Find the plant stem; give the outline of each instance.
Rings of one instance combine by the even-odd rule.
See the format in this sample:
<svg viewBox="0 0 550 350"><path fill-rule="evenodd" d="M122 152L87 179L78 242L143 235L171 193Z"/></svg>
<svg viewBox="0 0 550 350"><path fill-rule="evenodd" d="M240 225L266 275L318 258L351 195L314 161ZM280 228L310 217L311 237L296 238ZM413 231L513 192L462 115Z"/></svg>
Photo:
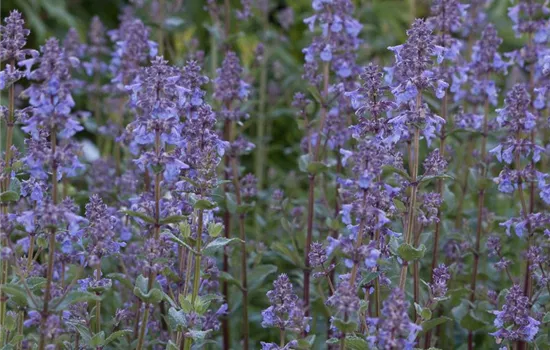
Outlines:
<svg viewBox="0 0 550 350"><path fill-rule="evenodd" d="M411 154L412 169L411 180L411 191L407 215L406 228L405 243L410 244L412 243L413 236L414 222L416 218L416 209L417 183L419 156L419 140L420 132L418 128L414 126L414 133ZM402 266L399 283L399 288L404 291L408 266L408 262L404 262ZM421 99L420 93L417 97L417 109L419 108Z"/></svg>
<svg viewBox="0 0 550 350"><path fill-rule="evenodd" d="M142 322L139 333L138 342L136 348L137 350L141 350L143 347L145 337L145 333L147 326L149 314L149 304L145 303L144 306L144 310Z"/></svg>
<svg viewBox="0 0 550 350"><path fill-rule="evenodd" d="M223 350L229 350L231 341L230 340L230 332L229 321L227 317L222 317ZM230 239L231 223L231 214L226 207L224 214L224 237ZM223 255L223 272L229 273L229 258L227 248L224 246ZM222 291L225 301L228 305L229 309L229 289L228 282L224 280L222 286ZM224 124L224 139L229 140L231 132L231 121L227 119ZM225 155L224 164L225 164L224 171L224 177L227 182L230 177L228 173L225 169L229 168L230 164L230 159L228 155ZM229 190L227 184L224 184L223 189L225 198Z"/></svg>
<svg viewBox="0 0 550 350"><path fill-rule="evenodd" d="M431 272L437 267L438 260L439 244L439 239L441 227L441 216L442 212L439 208L437 215L438 219L435 225L434 238L433 246ZM440 141L440 145L439 150L440 156L444 158L445 154L445 147L446 133L445 124L443 124L441 128ZM441 117L447 121L447 94L443 97L442 106L442 110ZM437 192L441 196L443 196L443 180L438 178L437 185Z"/></svg>
<svg viewBox="0 0 550 350"><path fill-rule="evenodd" d="M8 91L8 117L6 121L6 138L5 161L5 167L9 167L11 159L11 150L13 137L15 102L15 85L11 84ZM0 335L0 344L5 345L4 332L4 326L7 307L7 297L2 292L2 287L7 281L7 277L9 269L9 263L3 259L0 259ZM5 182L0 185L2 192L9 190L11 176L6 176ZM2 204L2 215L6 216L8 213L8 209L7 204ZM8 245L7 236L1 240L1 246L4 247ZM15 60L11 59L11 66L15 68Z"/></svg>
<svg viewBox="0 0 550 350"><path fill-rule="evenodd" d="M305 266L304 271L304 299L305 317L309 316L310 292L310 277L311 271L309 257L310 247L312 242L314 213L315 189L315 174L309 174L308 206L307 227L306 239L304 253ZM327 112L326 100L328 97L329 73L329 63L325 61L323 69L323 95L324 101L321 107L321 119L318 127L317 140L313 156L313 161L318 161L321 143L320 136L324 128Z"/></svg>
<svg viewBox="0 0 550 350"><path fill-rule="evenodd" d="M485 204L485 188L480 188L478 195L478 210L476 234L475 246L473 254L474 257L473 270L471 278L471 289L470 300L473 304L475 297L479 260L479 254L481 237L483 230L483 212ZM485 99L484 112L483 131L481 143L481 179L485 179L487 175L488 164L486 164L487 153L486 148L487 147L488 127L489 99ZM470 330L468 337L468 349L473 349L473 332Z"/></svg>
<svg viewBox="0 0 550 350"><path fill-rule="evenodd" d="M363 238L363 233L366 219L363 215L360 220L359 228L357 232L357 236L355 242L355 252L361 247ZM353 291L355 287L355 282L357 274L358 268L358 263L354 257L353 267L352 268L350 280L350 286ZM363 209L366 206L367 192L363 191L362 203L361 205Z"/></svg>
<svg viewBox="0 0 550 350"><path fill-rule="evenodd" d="M44 298L44 303L41 320L40 331L39 350L44 350L46 344L45 333L43 332L49 313L49 304L51 296L51 290L53 279L53 274L56 243L56 229L52 228L50 232L49 239L48 261L47 270L47 277ZM52 201L55 206L58 201L58 192L57 166L55 162L52 163ZM55 159L56 145L56 131L52 129L51 136L51 147L52 159Z"/></svg>
<svg viewBox="0 0 550 350"><path fill-rule="evenodd" d="M193 306L198 295L200 284L200 267L202 238L203 224L203 209L198 209L198 222L196 248L195 261L193 282L193 286L191 303ZM185 348L187 350L191 348L192 343L192 339L188 338L184 338Z"/></svg>
<svg viewBox="0 0 550 350"><path fill-rule="evenodd" d="M157 241L160 237L160 203L161 189L160 189L162 173L158 170L155 174L154 193L155 204L154 221L155 219L153 238ZM136 349L141 350L143 346L144 342L145 333L149 316L149 305L145 303L145 308L137 345ZM160 157L161 149L160 129L155 129L155 154L157 159ZM148 291L152 290L156 277L156 272L152 270L149 275L148 282Z"/></svg>
<svg viewBox="0 0 550 350"><path fill-rule="evenodd" d="M247 277L247 259L246 244L245 221L245 214L239 212L239 234L241 241L241 287L243 298L243 342L243 350L249 350L249 334L248 311L248 300ZM239 178L238 161L236 154L231 157L231 165L233 174L233 184L235 191L237 206L241 207L243 203L242 201ZM230 130L230 142L234 142L235 136L234 130L235 126L232 121L229 126Z"/></svg>
<svg viewBox="0 0 550 350"><path fill-rule="evenodd" d="M407 218L405 236L405 243L411 244L413 237L414 223L416 219L416 194L418 186L417 182L419 157L420 139L420 129L414 125L414 130L413 141L409 158L409 168L411 171L411 195L409 201L409 208L407 212ZM399 277L399 289L405 292L405 284L407 277L408 262L404 262L401 268L401 273ZM419 111L422 103L422 95L419 91L416 96L416 110Z"/></svg>
<svg viewBox="0 0 550 350"><path fill-rule="evenodd" d="M95 316L96 318L96 331L97 333L101 332L101 311L100 313L101 307L101 301L97 299L96 304ZM96 281L99 281L101 278L101 266L99 263L96 268ZM99 297L100 293L98 293Z"/></svg>

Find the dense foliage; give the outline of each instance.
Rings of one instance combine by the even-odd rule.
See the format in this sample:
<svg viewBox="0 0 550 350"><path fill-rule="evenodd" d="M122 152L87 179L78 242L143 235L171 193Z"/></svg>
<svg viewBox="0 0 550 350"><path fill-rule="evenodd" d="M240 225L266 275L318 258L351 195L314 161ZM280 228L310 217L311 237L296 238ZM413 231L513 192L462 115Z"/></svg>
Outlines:
<svg viewBox="0 0 550 350"><path fill-rule="evenodd" d="M380 1L374 0L218 1L141 0L69 5L61 0L20 0L3 9L0 30L1 147L0 180L0 349L342 349L548 349L550 345L550 168L550 5L544 0L493 1L487 0Z"/></svg>

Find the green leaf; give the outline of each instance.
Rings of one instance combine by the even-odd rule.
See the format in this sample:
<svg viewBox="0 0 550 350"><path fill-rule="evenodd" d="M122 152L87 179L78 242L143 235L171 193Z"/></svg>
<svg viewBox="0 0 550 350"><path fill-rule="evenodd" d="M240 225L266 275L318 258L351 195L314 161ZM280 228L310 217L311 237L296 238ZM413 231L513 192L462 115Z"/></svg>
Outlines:
<svg viewBox="0 0 550 350"><path fill-rule="evenodd" d="M68 306L72 305L76 303L83 302L100 301L101 297L93 293L88 292L84 291L73 291L68 293L65 297L56 298L52 300L52 305L56 306L52 309L56 312L66 310Z"/></svg>
<svg viewBox="0 0 550 350"><path fill-rule="evenodd" d="M311 158L309 154L305 154L301 156L300 155L298 162L299 170L303 172L308 172L308 168L311 161L310 158Z"/></svg>
<svg viewBox="0 0 550 350"><path fill-rule="evenodd" d="M542 321L542 323L549 323L550 321L550 312L547 312L543 318Z"/></svg>
<svg viewBox="0 0 550 350"><path fill-rule="evenodd" d="M129 334L133 333L133 331L129 329L126 329L122 330L116 331L110 334L105 340L104 344L107 345L116 340Z"/></svg>
<svg viewBox="0 0 550 350"><path fill-rule="evenodd" d="M297 349L302 350L307 350L311 349L315 342L316 335L310 335L305 338L302 338L298 340Z"/></svg>
<svg viewBox="0 0 550 350"><path fill-rule="evenodd" d="M200 199L195 202L194 207L195 209L204 210L209 210L213 209L217 207L217 204L216 204L204 199Z"/></svg>
<svg viewBox="0 0 550 350"><path fill-rule="evenodd" d="M323 99L319 91L316 87L312 86L309 86L308 89L312 96L319 104L323 104Z"/></svg>
<svg viewBox="0 0 550 350"><path fill-rule="evenodd" d="M255 208L256 207L254 202L252 203L244 203L238 206L237 207L237 213L240 214L246 214L252 212Z"/></svg>
<svg viewBox="0 0 550 350"><path fill-rule="evenodd" d="M163 231L162 234L163 236L167 237L172 241L186 248L195 254L198 254L192 247L179 238L177 237L169 231Z"/></svg>
<svg viewBox="0 0 550 350"><path fill-rule="evenodd" d="M208 335L211 331L211 330L204 331L194 330L192 329L187 332L190 336L195 342L204 340Z"/></svg>
<svg viewBox="0 0 550 350"><path fill-rule="evenodd" d="M26 279L27 286L30 287L28 288L34 291L40 289L45 285L47 281L46 278L42 277L30 277Z"/></svg>
<svg viewBox="0 0 550 350"><path fill-rule="evenodd" d="M13 191L7 191L0 194L0 202L6 203L7 202L14 202L18 200L19 200L20 196L19 194Z"/></svg>
<svg viewBox="0 0 550 350"><path fill-rule="evenodd" d="M187 217L183 215L174 215L166 217L158 222L162 225L167 224L181 223L179 222L186 220Z"/></svg>
<svg viewBox="0 0 550 350"><path fill-rule="evenodd" d="M355 332L358 326L357 322L351 320L345 321L341 319L337 318L333 318L333 325L339 330L344 333L350 333Z"/></svg>
<svg viewBox="0 0 550 350"><path fill-rule="evenodd" d="M173 307L171 307L168 312L168 323L170 327L173 331L182 331L187 325L185 315L186 314L184 310L178 310Z"/></svg>
<svg viewBox="0 0 550 350"><path fill-rule="evenodd" d="M478 330L482 328L486 325L486 323L478 318L470 311L464 316L460 322L460 325L464 328L470 331Z"/></svg>
<svg viewBox="0 0 550 350"><path fill-rule="evenodd" d="M435 179L441 179L443 180L448 179L455 180L454 177L451 176L447 174L443 174L439 175L434 175L424 176L420 178L420 184L425 183Z"/></svg>
<svg viewBox="0 0 550 350"><path fill-rule="evenodd" d="M156 288L148 289L148 285L149 279L144 277L145 276L141 275L136 279L136 283L133 291L135 295L139 297L143 302L151 304L156 304L160 302L164 297L164 293L160 289Z"/></svg>
<svg viewBox="0 0 550 350"><path fill-rule="evenodd" d="M132 289L133 287L132 282L127 278L125 274L119 273L111 273L106 276L106 277L111 279L114 280L118 281L123 284L123 285L129 289Z"/></svg>
<svg viewBox="0 0 550 350"><path fill-rule="evenodd" d="M328 168L328 166L321 162L310 162L307 166L307 171L308 173L316 175L325 172Z"/></svg>
<svg viewBox="0 0 550 350"><path fill-rule="evenodd" d="M219 279L229 284L233 284L239 287L240 288L242 288L240 281L227 272L223 271L220 271L219 275Z"/></svg>
<svg viewBox="0 0 550 350"><path fill-rule="evenodd" d="M415 248L409 244L408 243L404 243L399 246L399 247L397 251L398 255L404 260L406 261L410 261L417 260L423 258L424 255L426 250L426 247L422 244L417 248Z"/></svg>
<svg viewBox="0 0 550 350"><path fill-rule="evenodd" d="M18 285L14 284L6 284L1 286L1 288L2 292L10 296L10 299L20 306L24 307L27 306L28 297L27 294L26 290L22 287Z"/></svg>
<svg viewBox="0 0 550 350"><path fill-rule="evenodd" d="M205 255L212 255L219 251L220 251L227 245L232 244L237 242L241 242L243 241L237 238L232 238L218 237L212 241L207 244L204 248L202 252Z"/></svg>
<svg viewBox="0 0 550 350"><path fill-rule="evenodd" d="M385 166L384 168L391 173L395 173L400 175L401 176L405 179L410 181L410 177L409 174L407 174L405 170L401 169L391 166Z"/></svg>
<svg viewBox="0 0 550 350"><path fill-rule="evenodd" d="M210 222L208 225L208 232L210 236L215 238L219 236L220 236L221 233L224 227L223 224Z"/></svg>
<svg viewBox="0 0 550 350"><path fill-rule="evenodd" d="M276 272L277 272L277 266L273 265L260 265L253 268L250 272L248 277L249 285L249 290L252 291L256 289L263 284L263 283L268 276Z"/></svg>
<svg viewBox="0 0 550 350"><path fill-rule="evenodd" d="M360 286L362 286L367 285L379 276L379 272L368 272L362 280L361 279Z"/></svg>
<svg viewBox="0 0 550 350"><path fill-rule="evenodd" d="M414 303L415 308L416 312L422 319L427 321L427 320L431 319L432 315L432 313L430 309L426 307L422 307L422 306L416 303Z"/></svg>
<svg viewBox="0 0 550 350"><path fill-rule="evenodd" d="M127 214L126 215L139 218L148 223L155 223L155 219L149 216L144 213L135 211L127 210L125 210L121 212L125 214Z"/></svg>
<svg viewBox="0 0 550 350"><path fill-rule="evenodd" d="M229 213L234 214L237 212L237 204L236 199L234 194L230 193L226 193L225 195L226 201L226 206Z"/></svg>
<svg viewBox="0 0 550 350"><path fill-rule="evenodd" d="M435 318L422 322L421 324L423 332L425 332L435 327L448 321L451 321L451 318L443 316L441 317Z"/></svg>
<svg viewBox="0 0 550 350"><path fill-rule="evenodd" d="M21 192L21 182L19 179L15 178L11 179L8 190L12 192L16 192L19 196Z"/></svg>
<svg viewBox="0 0 550 350"><path fill-rule="evenodd" d="M6 317L4 321L4 326L8 331L13 332L16 328L16 318L11 315L11 314L8 313L4 316Z"/></svg>
<svg viewBox="0 0 550 350"><path fill-rule="evenodd" d="M166 346L165 350L179 350L179 348L170 340L169 340Z"/></svg>
<svg viewBox="0 0 550 350"><path fill-rule="evenodd" d="M98 333L97 333L89 340L88 344L89 346L94 348L103 347L105 344L105 333L106 332L102 331Z"/></svg>
<svg viewBox="0 0 550 350"><path fill-rule="evenodd" d="M365 350L369 349L368 343L362 338L355 336L350 335L346 337L345 344L345 349L348 350Z"/></svg>

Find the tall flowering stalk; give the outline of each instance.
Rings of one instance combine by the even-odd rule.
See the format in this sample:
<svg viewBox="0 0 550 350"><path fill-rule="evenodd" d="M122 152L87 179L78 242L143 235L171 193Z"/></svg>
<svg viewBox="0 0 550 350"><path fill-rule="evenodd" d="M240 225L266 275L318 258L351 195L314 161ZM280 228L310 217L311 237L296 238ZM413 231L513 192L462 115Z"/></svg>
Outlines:
<svg viewBox="0 0 550 350"><path fill-rule="evenodd" d="M432 15L428 20L433 29L436 34L436 43L445 49L445 59L437 71L437 75L445 81L450 82L457 69L460 59L460 53L463 43L453 37L453 33L457 33L461 28L464 21L467 6L463 5L457 0L437 0L432 3L431 10ZM447 133L446 126L448 120L449 98L447 93L442 99L440 110L440 117L446 121L439 132L439 153L441 157L445 158ZM440 233L442 224L441 222L442 212L438 209L438 219L435 225L432 256L432 263L431 267L432 271L437 267L438 263ZM438 195L443 197L443 179L438 179L436 186Z"/></svg>
<svg viewBox="0 0 550 350"><path fill-rule="evenodd" d="M161 57L157 57L152 63L150 67L142 68L138 73L132 84L126 87L131 93L130 106L136 110L136 119L128 125L126 130L133 136L133 140L139 145L143 146L136 163L144 171L149 171L154 174L154 180L152 188L145 188L145 192L152 191L152 198L147 199L153 210L153 221L148 243L157 245L161 238L160 234L162 214L161 201L162 194L161 181L167 182L174 181L181 170L189 166L172 153L167 150L167 145L178 145L181 141L180 136L181 124L179 120L178 109L184 105L186 89L178 84L181 78L179 70L171 66ZM139 336L137 348L142 349L149 315L149 307L146 302ZM156 279L158 271L152 268L148 275L147 290L151 290ZM144 148L150 145L154 148L151 150Z"/></svg>
<svg viewBox="0 0 550 350"><path fill-rule="evenodd" d="M13 171L12 167L13 161L13 140L14 128L21 113L15 109L15 83L24 77L25 73L19 66L22 61L23 65L28 57L35 57L39 54L34 50L24 49L30 31L24 27L24 21L19 11L13 10L8 17L4 19L4 24L0 26L0 61L5 63L5 65L0 73L0 89L8 89L8 108L3 107L1 113L1 118L6 127L6 139L5 143L3 164L0 185L0 192L3 193L9 190ZM9 266L3 257L0 262L0 344L3 344L4 334L4 324L6 312L6 302L5 297L2 293L1 288L6 283L9 271ZM0 232L1 236L0 241L0 247L7 247L7 241L8 237L7 232ZM6 217L8 213L7 203L1 203L2 209L1 216Z"/></svg>
<svg viewBox="0 0 550 350"><path fill-rule="evenodd" d="M474 44L472 48L472 59L469 68L473 80L471 89L472 95L483 100L483 115L480 130L481 128L482 136L480 150L480 177L482 182L487 176L489 167L489 163L487 157L487 141L489 130L489 106L497 104L497 90L495 82L491 79L491 75L497 73L506 71L507 66L502 60L497 50L502 41L498 36L496 30L492 25L488 25L483 32L481 39ZM474 251L474 260L470 286L471 288L470 301L474 303L476 296L476 290L481 242L483 227L485 207L485 198L486 190L485 186L481 186L478 190L478 206L476 232ZM473 333L470 330L468 339L469 349L473 348Z"/></svg>
<svg viewBox="0 0 550 350"><path fill-rule="evenodd" d="M318 90L320 107L320 115L316 132L312 134L309 133L309 123L305 126L307 133L306 142L307 156L307 164L316 164L321 160L322 138L329 111L329 90L331 71L338 76L345 77L350 76L355 68L355 56L354 51L359 45L358 36L362 26L352 15L354 7L350 0L339 0L331 2L320 0L312 0L312 6L315 11L314 15L303 20L313 33L317 27L322 31L314 37L311 44L302 50L305 56L304 73L303 77ZM309 316L311 266L309 260L310 247L312 243L313 232L315 193L315 179L317 174L308 169L308 184L307 226L304 255L305 264L304 275L304 306Z"/></svg>
<svg viewBox="0 0 550 350"><path fill-rule="evenodd" d="M545 103L540 101L546 99L543 80L544 76L543 70L545 58L548 54L547 46L549 41L547 23L539 17L546 16L550 13L550 9L547 2L527 0L519 0L515 6L508 7L508 15L513 23L513 28L517 37L527 37L527 43L519 50L509 53L508 55L514 63L523 68L528 72L528 83L527 87L530 98L529 111L536 117L535 124L540 125L540 111L536 106L544 108ZM536 195L537 189L535 181L530 183L528 203L530 214L536 213ZM530 262L528 259L525 269L524 292L530 298L532 291L532 281L530 271ZM529 139L531 143L535 143L537 138L537 128L531 128ZM527 251L533 242L532 232L529 232L527 240ZM531 167L535 168L537 161L531 160ZM521 348L525 344L520 344Z"/></svg>
<svg viewBox="0 0 550 350"><path fill-rule="evenodd" d="M240 120L248 116L243 113L240 103L248 98L249 90L249 85L240 78L243 71L236 53L232 51L228 51L223 61L222 66L218 69L215 81L215 89L214 98L222 103L222 108L221 115L226 121L225 126L228 138L229 146L229 153L228 155L230 164L232 181L235 192L236 202L238 208L239 236L241 240L241 284L243 296L243 342L244 349L248 349L249 345L249 334L247 264L245 221L245 211L246 207L243 197L248 184L241 185L239 170L239 156L248 153L254 146L248 143L242 136L236 137L237 125Z"/></svg>
<svg viewBox="0 0 550 350"><path fill-rule="evenodd" d="M24 125L23 130L31 135L27 145L29 151L25 160L33 176L46 180L51 176L51 196L37 210L56 213L54 215L66 216L67 208L60 204L59 197L58 183L63 176L74 176L80 165L76 155L77 147L68 139L83 128L70 112L75 103L71 94L72 82L70 70L79 61L75 58L67 56L56 38L51 38L41 49L41 57L25 62L29 69L34 63L38 65L34 70L28 72L28 79L34 82L24 93L29 97L29 116L23 121ZM43 307L41 313L39 350L45 349L48 333L46 329L51 315L50 303L52 296L57 241L56 239L58 223L48 229L48 256L47 275L44 294Z"/></svg>
<svg viewBox="0 0 550 350"><path fill-rule="evenodd" d="M405 44L389 48L395 53L396 63L389 70L395 80L392 92L395 96L399 108L398 115L392 118L389 122L394 124L395 133L398 137L401 132L404 138L410 137L409 156L409 177L408 184L409 190L407 216L405 222L404 242L412 247L415 234L415 225L417 214L417 199L420 156L419 151L421 130L428 144L434 136L434 132L446 121L432 113L423 100L423 91L429 88L434 89L437 97L442 99L448 84L434 75L432 57L437 55L439 64L443 60L445 49L437 45L428 25L424 20L417 19L407 32L408 38ZM399 283L399 289L404 291L408 265L408 261L403 261Z"/></svg>
<svg viewBox="0 0 550 350"><path fill-rule="evenodd" d="M521 207L520 216L512 218L500 224L506 228L506 234L510 236L512 227L518 237L527 239L527 251L529 251L530 241L535 231L546 225L547 220L538 213L531 213L525 194L524 184L530 187L530 183L537 183L544 179L544 175L538 172L533 165L537 163L540 159L542 148L530 139L531 132L536 126L536 117L530 111L531 100L526 85L516 84L506 96L504 108L497 110L498 114L497 120L501 128L506 131L506 135L499 145L490 151L499 161L504 163L504 168L494 180L498 185L500 191L506 193L517 193ZM528 336L522 335L509 339L519 341L519 346L523 348L523 341L531 341L536 331ZM532 272L529 268L525 271L524 281L528 281ZM530 299L530 292L524 289L522 294L524 298ZM498 334L494 334L497 338L501 338ZM528 259L528 264L534 259ZM518 289L517 285L512 289ZM495 325L499 327L495 320Z"/></svg>

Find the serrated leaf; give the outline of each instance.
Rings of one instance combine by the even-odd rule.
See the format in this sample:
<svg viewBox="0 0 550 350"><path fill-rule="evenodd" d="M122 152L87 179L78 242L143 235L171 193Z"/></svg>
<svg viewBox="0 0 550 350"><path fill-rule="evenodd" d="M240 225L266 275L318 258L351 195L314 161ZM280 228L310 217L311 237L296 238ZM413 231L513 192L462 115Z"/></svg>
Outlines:
<svg viewBox="0 0 550 350"><path fill-rule="evenodd" d="M422 244L417 248L415 248L409 244L407 243L402 243L397 250L398 255L404 260L406 261L410 261L417 260L423 258L424 255L426 250L426 247Z"/></svg>
<svg viewBox="0 0 550 350"><path fill-rule="evenodd" d="M7 191L0 194L0 202L6 203L7 202L14 202L19 200L20 196L19 194L13 191Z"/></svg>
<svg viewBox="0 0 550 350"><path fill-rule="evenodd" d="M451 318L444 316L436 318L435 318L422 322L421 324L423 332L425 332L439 325L451 320Z"/></svg>
<svg viewBox="0 0 550 350"><path fill-rule="evenodd" d="M243 241L238 238L232 238L218 237L212 241L207 244L201 252L205 255L212 255L219 251L220 251L226 246L234 243L241 242Z"/></svg>
<svg viewBox="0 0 550 350"><path fill-rule="evenodd" d="M135 211L127 210L123 210L122 213L129 216L138 218L148 223L154 223L155 221L155 219L149 216L144 213Z"/></svg>
<svg viewBox="0 0 550 350"><path fill-rule="evenodd" d="M547 312L543 318L542 321L542 323L549 323L550 321L550 312Z"/></svg>

